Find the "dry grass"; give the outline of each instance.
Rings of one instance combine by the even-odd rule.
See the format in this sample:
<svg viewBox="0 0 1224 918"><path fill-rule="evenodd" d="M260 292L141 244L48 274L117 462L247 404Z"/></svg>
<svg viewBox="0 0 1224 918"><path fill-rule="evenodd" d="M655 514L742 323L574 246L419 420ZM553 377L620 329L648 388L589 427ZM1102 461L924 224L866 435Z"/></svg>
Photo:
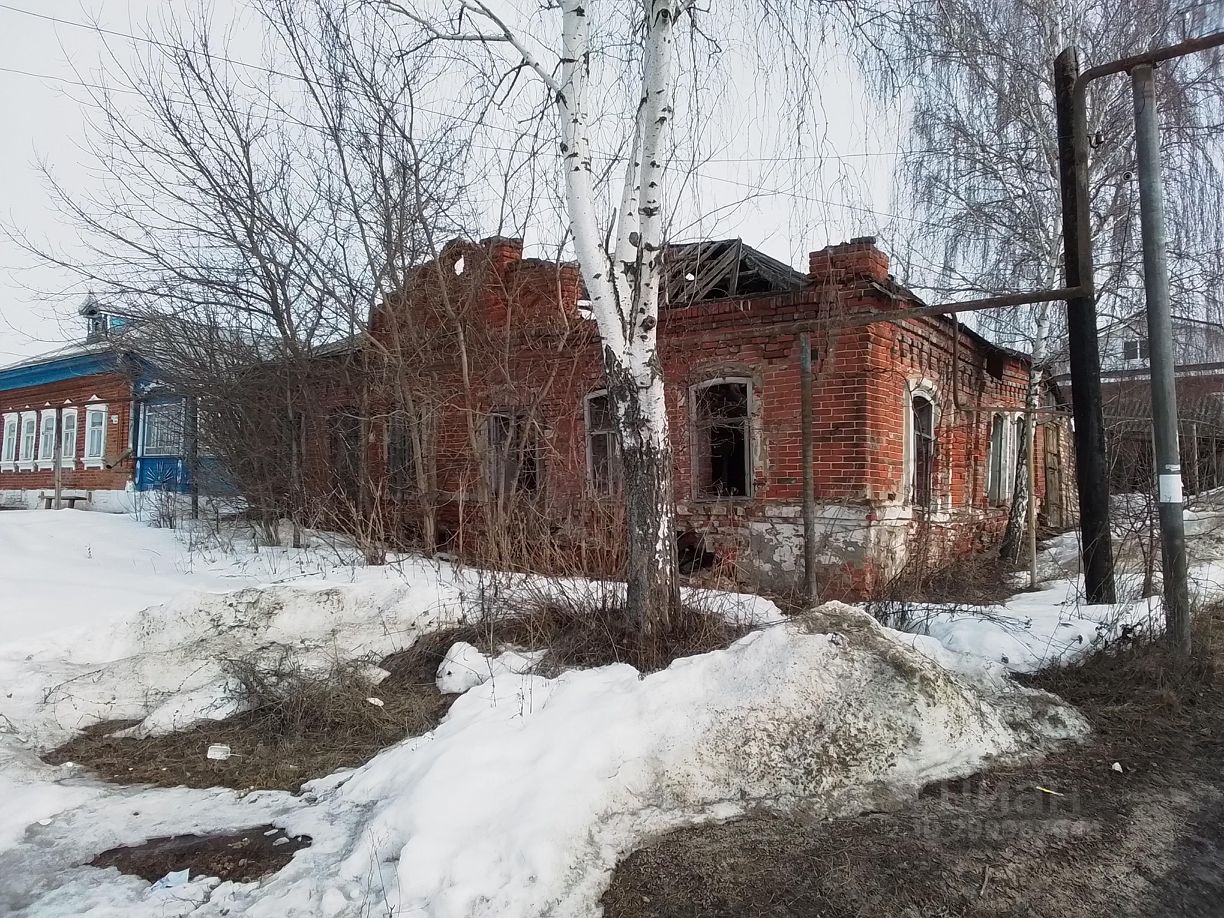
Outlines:
<svg viewBox="0 0 1224 918"><path fill-rule="evenodd" d="M549 676L566 669L589 668L624 662L646 672L660 670L679 658L726 648L750 629L717 613L685 606L672 613L667 625L645 640L616 603L606 602L590 606L549 595L515 614L491 616L428 634L417 641L411 649L388 659L397 669L413 673L415 678L433 677L448 649L457 641L464 641L491 655L509 647L524 651L544 651L544 656L536 671Z"/></svg>
<svg viewBox="0 0 1224 918"><path fill-rule="evenodd" d="M667 626L644 642L609 593L583 590L560 595L516 594L517 614L497 616L424 634L409 649L390 655L380 666L391 674L375 686L359 664L337 664L325 673L308 671L284 658L273 661L232 660L225 667L239 685L248 710L223 720L206 722L176 733L140 739L113 735L134 723L113 721L93 726L43 757L50 763L78 762L114 783L299 790L305 781L366 762L383 748L433 729L448 710L451 698L440 694L434 684L439 664L455 641L465 641L491 654L508 647L545 652L537 670L544 674L621 662L636 666L645 672L663 668L674 659L726 647L748 630L717 613L685 606L673 614ZM229 745L233 757L222 761L209 760L204 753L211 744Z"/></svg>
<svg viewBox="0 0 1224 918"><path fill-rule="evenodd" d="M434 728L449 707L449 700L438 692L431 679L417 683L396 673L376 686L355 666L338 666L320 675L289 667L262 667L238 660L228 667L242 685L251 710L223 720L202 723L177 733L140 739L113 736L131 722L96 725L43 757L49 763L77 762L113 782L196 787L226 786L241 789L300 789L302 782L364 763L383 748ZM230 745L233 757L222 761L209 760L204 753L211 744ZM372 697L382 700L382 707L367 700Z"/></svg>

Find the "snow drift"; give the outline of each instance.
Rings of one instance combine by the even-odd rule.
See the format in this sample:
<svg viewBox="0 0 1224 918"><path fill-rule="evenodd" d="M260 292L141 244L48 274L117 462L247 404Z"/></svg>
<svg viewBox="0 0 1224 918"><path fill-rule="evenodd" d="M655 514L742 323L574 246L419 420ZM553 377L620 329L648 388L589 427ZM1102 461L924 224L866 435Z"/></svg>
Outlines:
<svg viewBox="0 0 1224 918"><path fill-rule="evenodd" d="M1079 716L1050 696L1014 685L1001 670L950 654L932 640L889 631L852 607L829 603L810 616L754 631L726 650L684 659L646 677L625 664L565 673L554 679L502 670L462 694L437 730L386 750L364 766L307 784L304 798L266 792L244 800L249 825L268 820L315 839L287 867L259 885L197 881L175 890L180 913L274 916L356 916L378 911L441 918L592 915L617 859L654 833L705 820L730 818L756 807L799 809L827 817L875 808L912 794L924 783L971 773L993 758L1019 755L1086 730ZM1 902L32 916L88 914L95 907L133 916L163 914L166 903L140 883L89 868L69 869L103 848L131 841L130 800L111 794L92 799L38 830L39 844L0 853ZM199 827L222 799L226 829L233 828L235 803L224 793L175 791L172 800L181 821ZM157 815L156 792L144 791L142 805ZM164 835L165 812L151 820Z"/></svg>

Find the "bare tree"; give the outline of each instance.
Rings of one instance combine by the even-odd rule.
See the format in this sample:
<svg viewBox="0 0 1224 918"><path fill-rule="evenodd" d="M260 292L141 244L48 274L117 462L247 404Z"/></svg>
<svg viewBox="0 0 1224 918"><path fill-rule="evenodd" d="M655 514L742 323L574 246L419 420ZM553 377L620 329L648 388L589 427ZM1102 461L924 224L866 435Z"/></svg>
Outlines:
<svg viewBox="0 0 1224 918"><path fill-rule="evenodd" d="M469 59L487 78L497 100L521 70L529 72L543 85L555 114L572 245L580 267L592 317L598 329L623 466L627 532L628 609L645 637L664 627L679 599L672 453L662 368L658 356L657 333L668 205L667 166L672 147L677 87L692 84L692 95L700 98L701 67L715 67L719 48L709 33L730 29L736 18L728 9L709 16L691 0L637 0L628 4L562 0L546 9L556 36L540 40L485 0L457 0L441 16L423 12L417 5L385 0L381 4L421 30L421 47L472 48ZM778 50L778 60L802 61L814 7L771 2L746 6L743 23L765 35L758 46ZM596 141L612 135L616 154L609 165L595 161ZM619 184L608 181L612 168L623 168ZM607 107L620 116L609 119Z"/></svg>
<svg viewBox="0 0 1224 918"><path fill-rule="evenodd" d="M918 207L924 220L912 237L912 275L939 298L974 297L1055 286L1061 274L1062 254L1058 157L1051 62L1067 45L1081 46L1090 65L1178 41L1187 22L1182 5L1166 0L1131 0L1121 5L1100 0L944 0L900 6L878 25L889 66L878 71L888 92L904 84L912 104L911 129L898 175L904 198ZM1211 56L1178 59L1162 66L1159 83L1173 275L1183 309L1219 317L1218 237L1223 187L1219 168L1221 76ZM1089 131L1094 140L1089 177L1100 311L1104 319L1132 316L1142 303L1136 184L1134 180L1133 117L1129 86L1121 78L1093 84L1088 95ZM1015 558L1021 544L1029 496L1025 468L1029 428L1037 414L1040 372L1065 354L1062 315L1055 305L1044 304L982 314L979 325L995 339L1031 354L1033 369L1028 389L1026 422L1003 553Z"/></svg>
<svg viewBox="0 0 1224 918"><path fill-rule="evenodd" d="M354 494L340 494L354 523L385 505L367 468L369 437L385 420L371 400L372 360L382 377L391 358L397 367L416 366L432 341L418 337L373 355L367 330L385 296L402 288L410 271L430 257L436 236L453 233L468 219L462 173L466 147L445 124L423 131L414 120L417 74L374 17L351 18L342 4L265 2L258 5L271 47L266 62L235 68L224 46L215 45L206 17L187 18L168 34L141 46L134 66L121 67L113 55L108 89L96 90L88 143L105 180L102 193L84 199L49 179L62 209L81 234L81 248L62 250L27 239L30 249L74 273L112 311L128 317L123 346L136 344L164 383L199 407L201 446L221 459L238 489L258 508L269 540L281 515L300 521L306 510L306 443L329 423L319 406L340 390L356 393L350 413L358 428ZM411 403L411 394L425 389L401 379L399 405ZM382 556L378 538L367 540L370 559Z"/></svg>

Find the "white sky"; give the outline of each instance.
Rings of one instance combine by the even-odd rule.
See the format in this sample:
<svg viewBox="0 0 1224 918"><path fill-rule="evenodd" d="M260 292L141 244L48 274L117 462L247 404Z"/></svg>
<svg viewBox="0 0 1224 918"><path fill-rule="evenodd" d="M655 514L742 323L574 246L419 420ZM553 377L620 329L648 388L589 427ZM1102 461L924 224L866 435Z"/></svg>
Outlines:
<svg viewBox="0 0 1224 918"><path fill-rule="evenodd" d="M58 213L36 167L44 160L60 182L76 193L88 193L96 181L81 145L86 117L86 91L72 80L103 81L107 48L121 58L134 53L128 40L40 17L51 17L137 35L147 34L184 6L179 0L0 0L0 191L0 223L7 232L0 237L0 365L80 337L76 294L70 300L61 294L72 281L65 272L39 266L9 238L7 230L63 245L75 238L75 231ZM807 252L829 243L887 229L897 114L877 111L864 100L847 68L834 60L825 66L817 122L827 124L826 134L801 151L785 144L785 125L763 127L748 113L725 124L726 139L716 138L712 161L702 166L688 238L742 236L745 241L805 271ZM222 23L242 15L242 0L212 0L212 17ZM251 48L237 50L241 60L257 60L258 41L248 39ZM815 177L796 192L793 177L800 169ZM779 164L768 160L798 154L812 159ZM497 227L473 227L473 236Z"/></svg>

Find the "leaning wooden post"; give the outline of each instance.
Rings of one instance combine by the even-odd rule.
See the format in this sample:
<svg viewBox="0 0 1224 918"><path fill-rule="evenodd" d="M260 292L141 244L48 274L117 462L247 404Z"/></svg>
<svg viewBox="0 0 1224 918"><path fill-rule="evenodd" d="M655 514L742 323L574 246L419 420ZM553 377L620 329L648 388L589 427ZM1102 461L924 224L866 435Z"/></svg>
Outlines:
<svg viewBox="0 0 1224 918"><path fill-rule="evenodd" d="M803 486L804 572L805 600L808 609L813 607L819 602L816 579L817 556L813 434L813 373L810 334L804 331L800 336L801 389L801 419Z"/></svg>

